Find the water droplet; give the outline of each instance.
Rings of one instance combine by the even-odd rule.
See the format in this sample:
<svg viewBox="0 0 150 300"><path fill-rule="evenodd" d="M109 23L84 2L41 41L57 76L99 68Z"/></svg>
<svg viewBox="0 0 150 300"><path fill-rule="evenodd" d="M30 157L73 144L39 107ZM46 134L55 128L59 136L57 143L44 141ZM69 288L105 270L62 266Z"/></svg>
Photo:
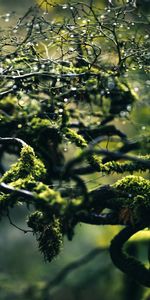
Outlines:
<svg viewBox="0 0 150 300"><path fill-rule="evenodd" d="M45 68L45 64L42 64L41 67L43 70Z"/></svg>
<svg viewBox="0 0 150 300"><path fill-rule="evenodd" d="M139 90L138 86L137 88L136 86L134 89L135 92L138 92Z"/></svg>
<svg viewBox="0 0 150 300"><path fill-rule="evenodd" d="M123 121L122 124L125 125L126 123L126 121Z"/></svg>
<svg viewBox="0 0 150 300"><path fill-rule="evenodd" d="M34 66L33 69L33 71L38 71L38 66Z"/></svg>
<svg viewBox="0 0 150 300"><path fill-rule="evenodd" d="M64 98L64 102L67 103L68 101L68 99L66 98Z"/></svg>
<svg viewBox="0 0 150 300"><path fill-rule="evenodd" d="M5 22L9 22L10 19L9 18L5 18Z"/></svg>
<svg viewBox="0 0 150 300"><path fill-rule="evenodd" d="M106 16L102 15L100 17L102 20L106 18L104 17Z"/></svg>
<svg viewBox="0 0 150 300"><path fill-rule="evenodd" d="M120 114L121 117L125 117L126 116L126 112L125 111L121 111Z"/></svg>
<svg viewBox="0 0 150 300"><path fill-rule="evenodd" d="M62 113L63 111L63 109L61 107L59 110L59 113Z"/></svg>
<svg viewBox="0 0 150 300"><path fill-rule="evenodd" d="M66 4L62 6L62 9L67 9L68 5L67 7L67 4Z"/></svg>
<svg viewBox="0 0 150 300"><path fill-rule="evenodd" d="M141 127L142 130L146 130L146 127L144 126Z"/></svg>
<svg viewBox="0 0 150 300"><path fill-rule="evenodd" d="M115 84L113 78L109 77L111 78L108 78L108 89L110 89L110 90L114 88L115 86Z"/></svg>
<svg viewBox="0 0 150 300"><path fill-rule="evenodd" d="M65 147L63 150L65 151L63 152L67 152L68 150L69 149Z"/></svg>
<svg viewBox="0 0 150 300"><path fill-rule="evenodd" d="M39 24L36 24L35 23L34 28L39 29Z"/></svg>
<svg viewBox="0 0 150 300"><path fill-rule="evenodd" d="M131 105L128 105L127 108L128 111L131 111L132 108Z"/></svg>

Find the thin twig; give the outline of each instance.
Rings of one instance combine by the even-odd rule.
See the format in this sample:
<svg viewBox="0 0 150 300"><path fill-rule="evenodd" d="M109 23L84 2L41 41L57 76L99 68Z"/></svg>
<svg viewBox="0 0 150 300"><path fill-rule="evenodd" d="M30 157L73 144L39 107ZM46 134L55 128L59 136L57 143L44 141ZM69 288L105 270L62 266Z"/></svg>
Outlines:
<svg viewBox="0 0 150 300"><path fill-rule="evenodd" d="M76 269L81 267L82 266L83 266L92 260L98 255L102 254L108 248L103 247L99 247L97 248L96 248L91 251L85 256L79 259L74 262L71 263L62 269L60 272L54 279L47 283L43 290L43 294L47 293L49 291L53 288L58 285L72 272Z"/></svg>
<svg viewBox="0 0 150 300"><path fill-rule="evenodd" d="M33 230L27 229L23 229L16 225L16 223L15 225L11 219L9 212L9 209L7 212L7 216L9 220L10 224L19 230L25 233L25 234L29 232L31 233L32 232L33 234Z"/></svg>

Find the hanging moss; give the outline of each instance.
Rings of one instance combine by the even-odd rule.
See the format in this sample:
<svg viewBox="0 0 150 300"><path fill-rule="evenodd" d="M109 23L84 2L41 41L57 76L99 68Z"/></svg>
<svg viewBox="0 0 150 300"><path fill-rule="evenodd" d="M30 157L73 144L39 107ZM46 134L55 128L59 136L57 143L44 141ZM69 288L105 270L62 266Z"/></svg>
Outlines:
<svg viewBox="0 0 150 300"><path fill-rule="evenodd" d="M41 251L44 256L45 260L50 262L54 257L58 255L62 247L63 243L63 238L61 224L58 218L54 217L54 216L50 219L48 219L48 217L42 213L38 211L35 211L29 218L28 222L28 226L32 228L37 240L39 246L39 250Z"/></svg>

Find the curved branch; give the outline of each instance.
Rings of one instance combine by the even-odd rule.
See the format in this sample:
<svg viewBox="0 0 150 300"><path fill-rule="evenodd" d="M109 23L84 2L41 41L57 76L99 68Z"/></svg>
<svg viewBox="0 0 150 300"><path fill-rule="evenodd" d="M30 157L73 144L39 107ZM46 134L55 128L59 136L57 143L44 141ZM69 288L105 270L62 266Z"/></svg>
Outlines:
<svg viewBox="0 0 150 300"><path fill-rule="evenodd" d="M23 146L27 146L27 143L20 139L21 138L8 137L4 138L0 137L0 144L6 144L15 143L21 145L23 148Z"/></svg>
<svg viewBox="0 0 150 300"><path fill-rule="evenodd" d="M125 225L121 223L118 219L118 217L116 213L114 212L111 213L104 214L97 214L93 213L87 214L79 214L78 217L78 222L81 222L93 225Z"/></svg>
<svg viewBox="0 0 150 300"><path fill-rule="evenodd" d="M144 228L144 226L138 226L136 227L127 227L123 229L120 233L115 236L111 243L110 250L110 255L113 262L116 266L118 268L122 271L127 274L127 276L131 277L138 283L147 287L150 287L150 270L149 270L141 263L135 258L130 256L125 252L123 251L123 247L126 241L133 235L137 232Z"/></svg>
<svg viewBox="0 0 150 300"><path fill-rule="evenodd" d="M92 147L89 147L84 150L83 150L81 154L77 157L71 160L66 164L63 176L69 176L67 175L73 171L73 172L75 171L71 169L75 168L73 167L80 163L84 161L83 160L91 155L95 155L94 154L98 155L103 155L107 157L111 157L112 160L120 159L124 159L132 162L141 164L141 167L144 168L144 167L148 169L150 168L150 160L147 158L145 159L138 157L125 154L116 151L116 152L111 151L102 149L102 150L93 149ZM102 164L102 167L106 165L104 164ZM96 171L98 171L97 169ZM99 171L101 171L100 169Z"/></svg>

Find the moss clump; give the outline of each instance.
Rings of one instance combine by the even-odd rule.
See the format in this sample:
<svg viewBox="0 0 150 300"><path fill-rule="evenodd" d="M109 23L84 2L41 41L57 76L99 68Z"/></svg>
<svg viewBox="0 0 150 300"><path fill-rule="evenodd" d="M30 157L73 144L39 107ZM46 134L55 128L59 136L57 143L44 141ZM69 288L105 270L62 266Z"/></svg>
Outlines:
<svg viewBox="0 0 150 300"><path fill-rule="evenodd" d="M123 192L127 195L121 199L123 199L122 202L122 207L130 209L132 213L132 217L134 222L137 223L150 223L149 219L150 213L150 181L140 176L129 175L118 181L113 185L120 194L122 198L122 196L122 192Z"/></svg>
<svg viewBox="0 0 150 300"><path fill-rule="evenodd" d="M17 188L22 187L22 183L23 183L22 179L24 179L24 182L28 183L30 181L34 181L39 180L45 176L46 172L45 166L44 165L41 160L36 157L34 151L30 146L27 145L22 148L20 157L17 163L11 166L10 170L9 170L5 173L1 179L1 182L9 183L13 182L14 187L16 182Z"/></svg>
<svg viewBox="0 0 150 300"><path fill-rule="evenodd" d="M149 180L146 179L140 176L130 175L125 177L120 180L119 180L113 185L119 190L123 190L128 193L130 194L130 198L138 195L138 194L144 197L148 198L150 195L150 184Z"/></svg>
<svg viewBox="0 0 150 300"><path fill-rule="evenodd" d="M55 191L54 190L50 188L46 185L40 182L36 187L34 190L37 200L41 200L42 201L37 201L37 205L39 203L41 207L43 202L44 205L44 202L48 204L51 210L52 215L54 213L58 215L62 215L64 212L66 208L66 202L61 196L59 192Z"/></svg>
<svg viewBox="0 0 150 300"><path fill-rule="evenodd" d="M63 242L63 238L61 224L60 220L54 216L53 216L51 220L49 220L47 216L42 213L38 211L34 212L29 218L28 222L28 226L32 228L38 242L40 251L41 251L44 256L45 260L50 262L54 257L58 255L61 249Z"/></svg>
<svg viewBox="0 0 150 300"><path fill-rule="evenodd" d="M20 157L17 163L11 166L10 170L9 170L4 174L0 180L0 182L4 182L9 184L9 185L17 190L18 189L26 189L30 191L32 191L37 185L39 180L43 179L46 173L46 170L43 163L36 157L34 151L30 146L27 145L22 148ZM8 194L0 193L0 207L1 215L2 215L6 212L8 207L13 207L19 200L20 202L20 197L14 197L10 194L11 195Z"/></svg>
<svg viewBox="0 0 150 300"><path fill-rule="evenodd" d="M17 99L13 97L7 97L3 99L1 99L0 104L0 110L1 110L5 113L9 115L12 115L15 111L16 113Z"/></svg>
<svg viewBox="0 0 150 300"><path fill-rule="evenodd" d="M52 125L51 121L47 119L43 119L36 117L37 118L33 118L31 122L31 127L34 129L38 130L44 128L51 127Z"/></svg>
<svg viewBox="0 0 150 300"><path fill-rule="evenodd" d="M64 132L66 136L71 142L75 143L75 145L81 148L83 148L87 147L88 144L87 143L84 138L75 131L69 128L65 128L67 129L64 129Z"/></svg>

